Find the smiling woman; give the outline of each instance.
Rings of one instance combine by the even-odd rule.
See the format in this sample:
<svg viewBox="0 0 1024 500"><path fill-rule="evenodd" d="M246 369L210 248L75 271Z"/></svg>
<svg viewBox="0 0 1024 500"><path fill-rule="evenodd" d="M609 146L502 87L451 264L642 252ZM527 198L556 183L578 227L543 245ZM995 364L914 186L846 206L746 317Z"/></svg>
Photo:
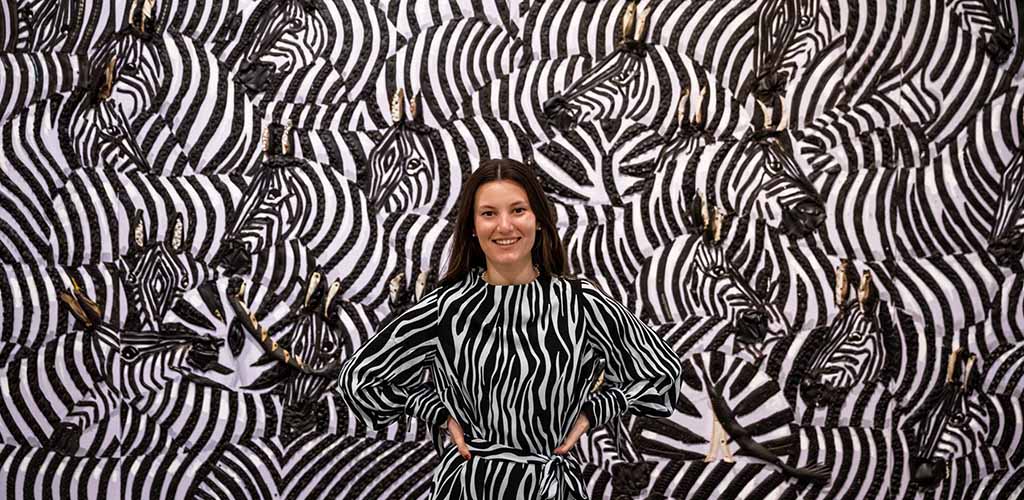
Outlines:
<svg viewBox="0 0 1024 500"><path fill-rule="evenodd" d="M547 199L530 167L509 159L485 161L468 179L460 196L451 262L438 287L386 325L344 363L338 390L355 414L378 429L404 414L430 423L441 460L434 474L433 499L585 499L589 496L578 458L570 452L583 433L627 414L665 417L672 412L681 387L681 363L673 351L655 332L590 282L566 277L566 258ZM452 443L441 446L441 428L449 433ZM430 371L430 383L421 379L424 368Z"/></svg>

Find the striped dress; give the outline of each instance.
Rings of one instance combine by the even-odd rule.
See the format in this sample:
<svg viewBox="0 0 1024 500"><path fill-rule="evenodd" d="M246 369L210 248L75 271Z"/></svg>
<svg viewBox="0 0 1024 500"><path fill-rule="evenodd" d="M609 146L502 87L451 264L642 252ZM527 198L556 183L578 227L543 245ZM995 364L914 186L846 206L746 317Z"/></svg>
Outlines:
<svg viewBox="0 0 1024 500"><path fill-rule="evenodd" d="M484 282L478 267L455 285L435 289L391 321L348 359L341 370L338 391L355 414L377 429L405 414L433 424L435 431L452 416L462 425L472 457L467 462L451 442L439 450L442 459L434 474L433 499L549 499L588 498L578 461L572 455L554 455L580 413L587 415L593 429L626 412L638 415L669 416L680 391L681 363L669 346L652 330L620 304L585 280L542 276L527 284L498 286ZM591 390L603 368L605 381L596 392ZM424 368L430 371L430 382L421 377Z"/></svg>

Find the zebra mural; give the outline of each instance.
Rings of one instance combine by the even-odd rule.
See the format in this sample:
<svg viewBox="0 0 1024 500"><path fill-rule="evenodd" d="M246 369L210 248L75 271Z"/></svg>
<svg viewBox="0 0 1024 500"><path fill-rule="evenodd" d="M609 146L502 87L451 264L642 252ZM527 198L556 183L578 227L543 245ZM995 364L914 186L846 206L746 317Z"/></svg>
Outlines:
<svg viewBox="0 0 1024 500"><path fill-rule="evenodd" d="M560 1L174 0L0 0L0 457L0 482L10 498L430 498L437 451L452 443L414 417L372 430L330 392L335 366L383 324L427 295L446 270L460 185L484 158L510 157L529 164L549 195L572 275L586 278L640 316L683 360L685 378L675 413L659 420L625 415L584 434L573 450L591 499L650 498L1017 498L1024 473L1024 208L1024 91L1024 7L1011 0L830 1L816 0L564 0Z"/></svg>

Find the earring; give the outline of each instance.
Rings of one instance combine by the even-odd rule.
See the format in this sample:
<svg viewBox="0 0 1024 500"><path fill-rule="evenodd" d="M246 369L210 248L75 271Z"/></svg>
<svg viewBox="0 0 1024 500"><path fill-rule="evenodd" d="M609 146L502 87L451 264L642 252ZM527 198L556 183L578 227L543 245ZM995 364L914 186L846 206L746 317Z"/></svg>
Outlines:
<svg viewBox="0 0 1024 500"><path fill-rule="evenodd" d="M471 237L474 238L476 237L475 233L473 233L472 232Z"/></svg>

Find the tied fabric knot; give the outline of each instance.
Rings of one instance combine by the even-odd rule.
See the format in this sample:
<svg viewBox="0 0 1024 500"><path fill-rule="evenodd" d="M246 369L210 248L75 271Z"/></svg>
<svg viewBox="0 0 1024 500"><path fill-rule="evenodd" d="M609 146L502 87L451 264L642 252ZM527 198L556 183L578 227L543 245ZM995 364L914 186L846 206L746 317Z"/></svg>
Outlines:
<svg viewBox="0 0 1024 500"><path fill-rule="evenodd" d="M472 456L468 462L459 454L457 448L451 443L447 449L435 477L435 482L441 498L445 498L454 486L454 482L459 473L460 466L478 460L498 460L526 464L542 465L538 486L539 500L589 500L578 461L572 455L547 455L523 450L477 438L467 438L466 443Z"/></svg>
<svg viewBox="0 0 1024 500"><path fill-rule="evenodd" d="M578 479L578 475L571 475L568 469L569 463L565 456L559 455L554 455L547 460L543 467L540 485L543 500L560 500L568 498L580 498L573 496L568 496L570 486L566 484L567 480ZM580 485L573 489L580 491L583 487Z"/></svg>

